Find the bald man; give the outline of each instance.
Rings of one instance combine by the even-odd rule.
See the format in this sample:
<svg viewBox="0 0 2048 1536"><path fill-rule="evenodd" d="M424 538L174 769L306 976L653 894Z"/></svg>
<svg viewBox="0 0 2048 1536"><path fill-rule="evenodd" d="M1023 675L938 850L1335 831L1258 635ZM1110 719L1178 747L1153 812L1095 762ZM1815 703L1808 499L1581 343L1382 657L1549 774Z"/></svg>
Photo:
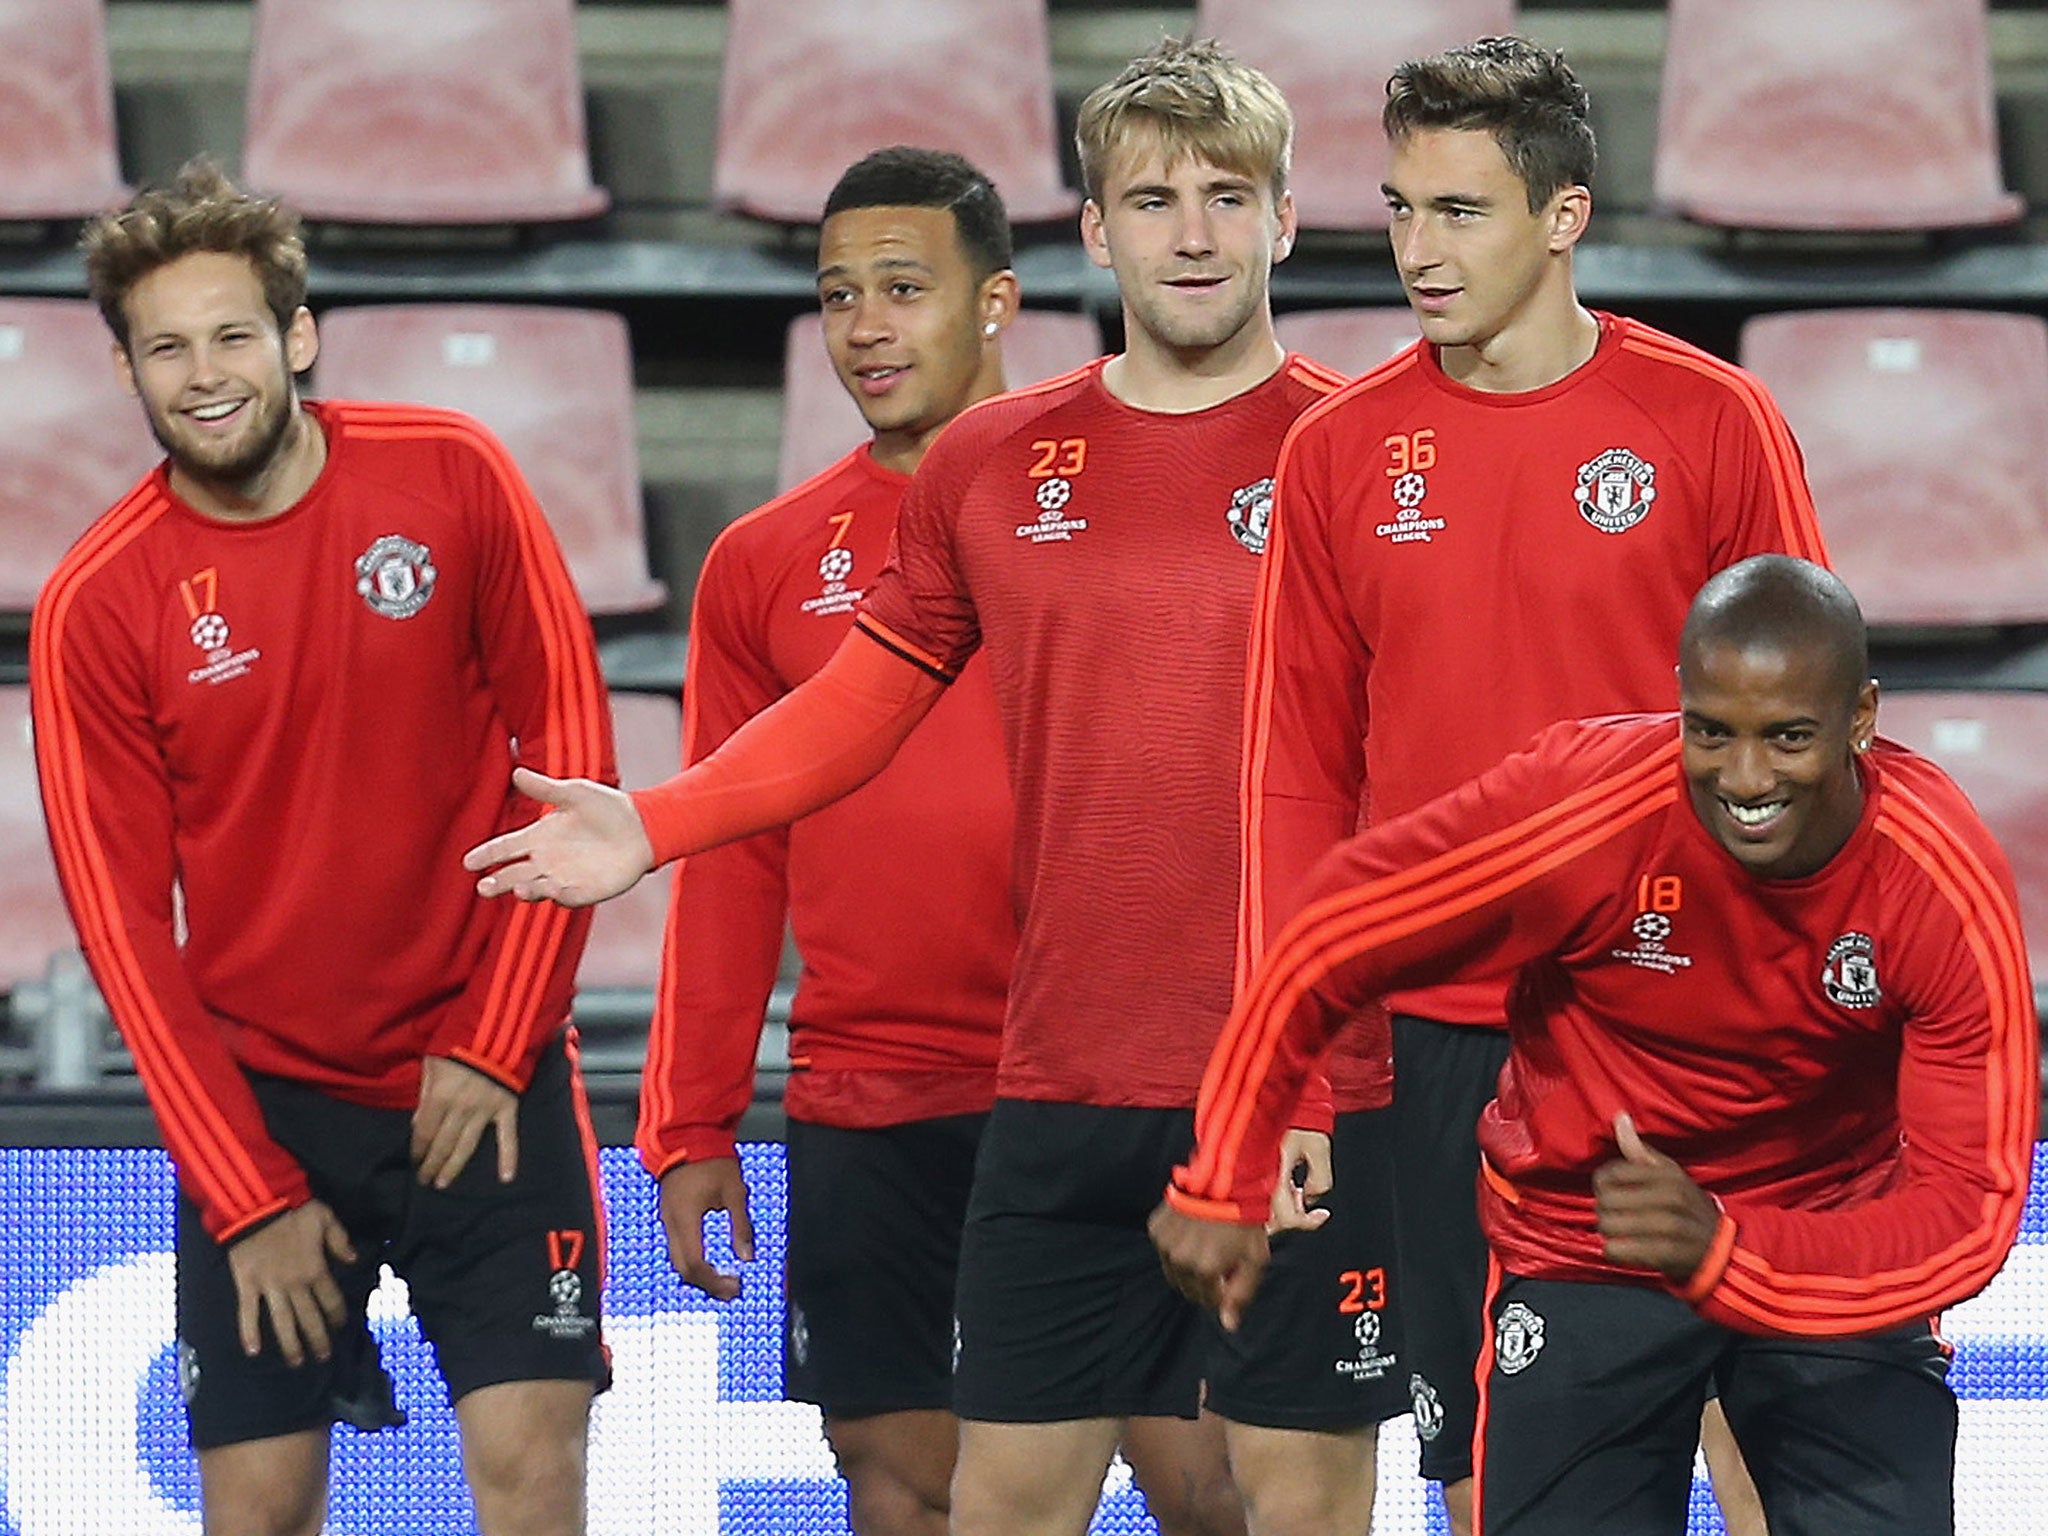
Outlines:
<svg viewBox="0 0 2048 1536"><path fill-rule="evenodd" d="M1233 1324L1265 1265L1264 1219L1278 1144L1310 1064L1355 1009L1386 992L1481 969L1510 978L1510 1056L1480 1126L1483 1224L1492 1254L1477 1453L1480 1524L1488 1536L1683 1533L1700 1402L1715 1387L1758 1484L1773 1536L1916 1536L1951 1531L1955 1404L1933 1315L1981 1290L2004 1262L2024 1205L2035 1117L2037 1029L2009 866L1964 797L1932 763L1878 738L1861 612L1837 577L1790 556L1757 556L1716 575L1694 598L1680 643L1680 713L1562 723L1465 787L1339 846L1320 864L1221 1037L1201 1091L1195 1155L1177 1172L1152 1229L1171 1276Z"/></svg>

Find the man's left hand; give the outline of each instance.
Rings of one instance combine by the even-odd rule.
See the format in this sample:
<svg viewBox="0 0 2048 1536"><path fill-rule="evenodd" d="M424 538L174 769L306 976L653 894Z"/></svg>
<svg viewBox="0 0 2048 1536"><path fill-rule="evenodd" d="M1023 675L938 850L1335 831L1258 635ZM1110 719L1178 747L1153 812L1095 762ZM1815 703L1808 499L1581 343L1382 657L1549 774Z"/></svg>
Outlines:
<svg viewBox="0 0 2048 1536"><path fill-rule="evenodd" d="M1162 1201L1149 1218L1148 1229L1170 1283L1190 1300L1216 1311L1224 1328L1235 1331L1257 1288L1270 1254L1263 1224L1219 1222L1188 1216Z"/></svg>
<svg viewBox="0 0 2048 1536"><path fill-rule="evenodd" d="M423 1061L419 1099L413 1118L410 1151L420 1182L444 1190L460 1175L487 1129L496 1130L499 1181L507 1184L516 1176L518 1155L517 1130L519 1095L490 1077L450 1057L429 1055Z"/></svg>
<svg viewBox="0 0 2048 1536"><path fill-rule="evenodd" d="M1637 1134L1630 1115L1617 1115L1614 1127L1621 1157L1602 1166L1593 1176L1598 1224L1607 1260L1614 1263L1657 1270L1677 1284L1689 1282L1707 1255L1723 1217L1717 1204L1674 1160L1648 1147Z"/></svg>
<svg viewBox="0 0 2048 1536"><path fill-rule="evenodd" d="M1297 1128L1286 1131L1281 1146L1279 1174L1271 1200L1266 1228L1268 1235L1290 1230L1314 1230L1330 1220L1330 1210L1317 1204L1333 1187L1331 1138L1322 1132Z"/></svg>

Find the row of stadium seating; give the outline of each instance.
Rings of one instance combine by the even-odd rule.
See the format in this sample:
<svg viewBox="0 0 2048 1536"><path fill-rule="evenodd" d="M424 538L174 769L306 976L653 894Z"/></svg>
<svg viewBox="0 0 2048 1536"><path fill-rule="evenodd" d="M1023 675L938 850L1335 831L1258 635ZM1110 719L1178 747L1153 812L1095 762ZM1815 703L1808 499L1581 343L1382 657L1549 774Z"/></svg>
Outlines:
<svg viewBox="0 0 2048 1536"><path fill-rule="evenodd" d="M1654 177L1660 205L1702 223L1750 229L1905 230L1997 225L2021 216L1998 162L1985 0L1860 0L1846 25L1840 0L1670 0ZM592 180L572 0L255 0L243 168L252 184L285 194L315 220L389 225L525 224L593 219L610 199ZM867 148L905 140L961 150L994 176L1020 224L1064 219L1079 201L1062 174L1044 0L728 0L712 190L717 207L776 222L810 223L840 168ZM1385 227L1376 90L1398 61L1518 23L1516 0L1198 0L1195 29L1224 38L1282 85L1300 117L1294 186L1305 226L1346 231ZM0 220L56 220L82 216L122 197L103 0L3 0L0 32Z"/></svg>
<svg viewBox="0 0 2048 1536"><path fill-rule="evenodd" d="M1877 627L2048 624L2048 324L2036 316L1974 311L1843 309L1757 316L1742 330L1741 359L1771 386L1798 435L1833 554ZM588 609L598 615L645 613L668 595L649 572L635 436L632 362L626 325L609 312L543 306L341 306L326 313L312 392L336 397L405 399L466 409L495 429L525 468L562 541ZM157 457L137 410L116 385L99 316L84 300L0 299L0 527L0 613L24 611L63 549ZM795 485L860 442L866 431L827 363L817 315L806 314L787 328L780 487ZM1287 312L1278 321L1284 343L1347 373L1360 373L1415 337L1413 317L1403 308ZM1005 340L1008 382L1023 386L1079 365L1102 351L1101 330L1089 316L1027 309Z"/></svg>

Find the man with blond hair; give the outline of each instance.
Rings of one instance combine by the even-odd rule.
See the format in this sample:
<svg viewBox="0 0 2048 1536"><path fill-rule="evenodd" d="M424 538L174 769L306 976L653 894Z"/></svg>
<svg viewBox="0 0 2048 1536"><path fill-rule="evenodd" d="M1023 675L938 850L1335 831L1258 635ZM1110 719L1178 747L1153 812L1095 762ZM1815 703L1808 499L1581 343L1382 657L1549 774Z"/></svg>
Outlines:
<svg viewBox="0 0 2048 1536"><path fill-rule="evenodd" d="M1080 114L1084 247L1120 284L1127 351L1075 373L971 407L932 444L905 500L892 561L869 593L852 634L823 669L674 780L638 795L520 776L556 813L471 853L483 893L582 904L617 894L654 865L817 810L878 771L974 653L985 648L1005 725L1018 817L1015 864L1023 929L998 1068L998 1094L977 1165L961 1259L956 1405L964 1422L953 1500L954 1532L1079 1536L1128 1422L1197 1415L1206 1346L1200 1317L1166 1286L1143 1229L1159 1183L1190 1145L1194 1091L1234 988L1239 736L1245 639L1280 442L1297 417L1342 380L1283 351L1273 336L1267 282L1295 235L1286 183L1292 116L1272 83L1207 43L1167 42L1089 97ZM1293 1462L1246 1478L1254 1525L1278 1530L1288 1492L1322 1476Z"/></svg>

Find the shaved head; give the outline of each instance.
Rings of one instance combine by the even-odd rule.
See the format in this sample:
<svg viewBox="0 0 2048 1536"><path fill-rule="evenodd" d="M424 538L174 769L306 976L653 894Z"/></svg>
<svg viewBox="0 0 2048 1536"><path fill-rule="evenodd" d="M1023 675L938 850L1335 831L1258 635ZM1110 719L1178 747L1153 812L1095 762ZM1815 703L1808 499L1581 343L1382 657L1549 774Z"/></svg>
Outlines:
<svg viewBox="0 0 2048 1536"><path fill-rule="evenodd" d="M1837 576L1817 564L1786 555L1768 554L1749 558L1719 572L1700 589L1691 606L1681 634L1679 669L1682 682L1697 673L1700 656L1711 648L1728 647L1739 651L1764 650L1826 660L1826 676L1838 685L1843 708L1853 708L1869 673L1865 622L1855 598Z"/></svg>

